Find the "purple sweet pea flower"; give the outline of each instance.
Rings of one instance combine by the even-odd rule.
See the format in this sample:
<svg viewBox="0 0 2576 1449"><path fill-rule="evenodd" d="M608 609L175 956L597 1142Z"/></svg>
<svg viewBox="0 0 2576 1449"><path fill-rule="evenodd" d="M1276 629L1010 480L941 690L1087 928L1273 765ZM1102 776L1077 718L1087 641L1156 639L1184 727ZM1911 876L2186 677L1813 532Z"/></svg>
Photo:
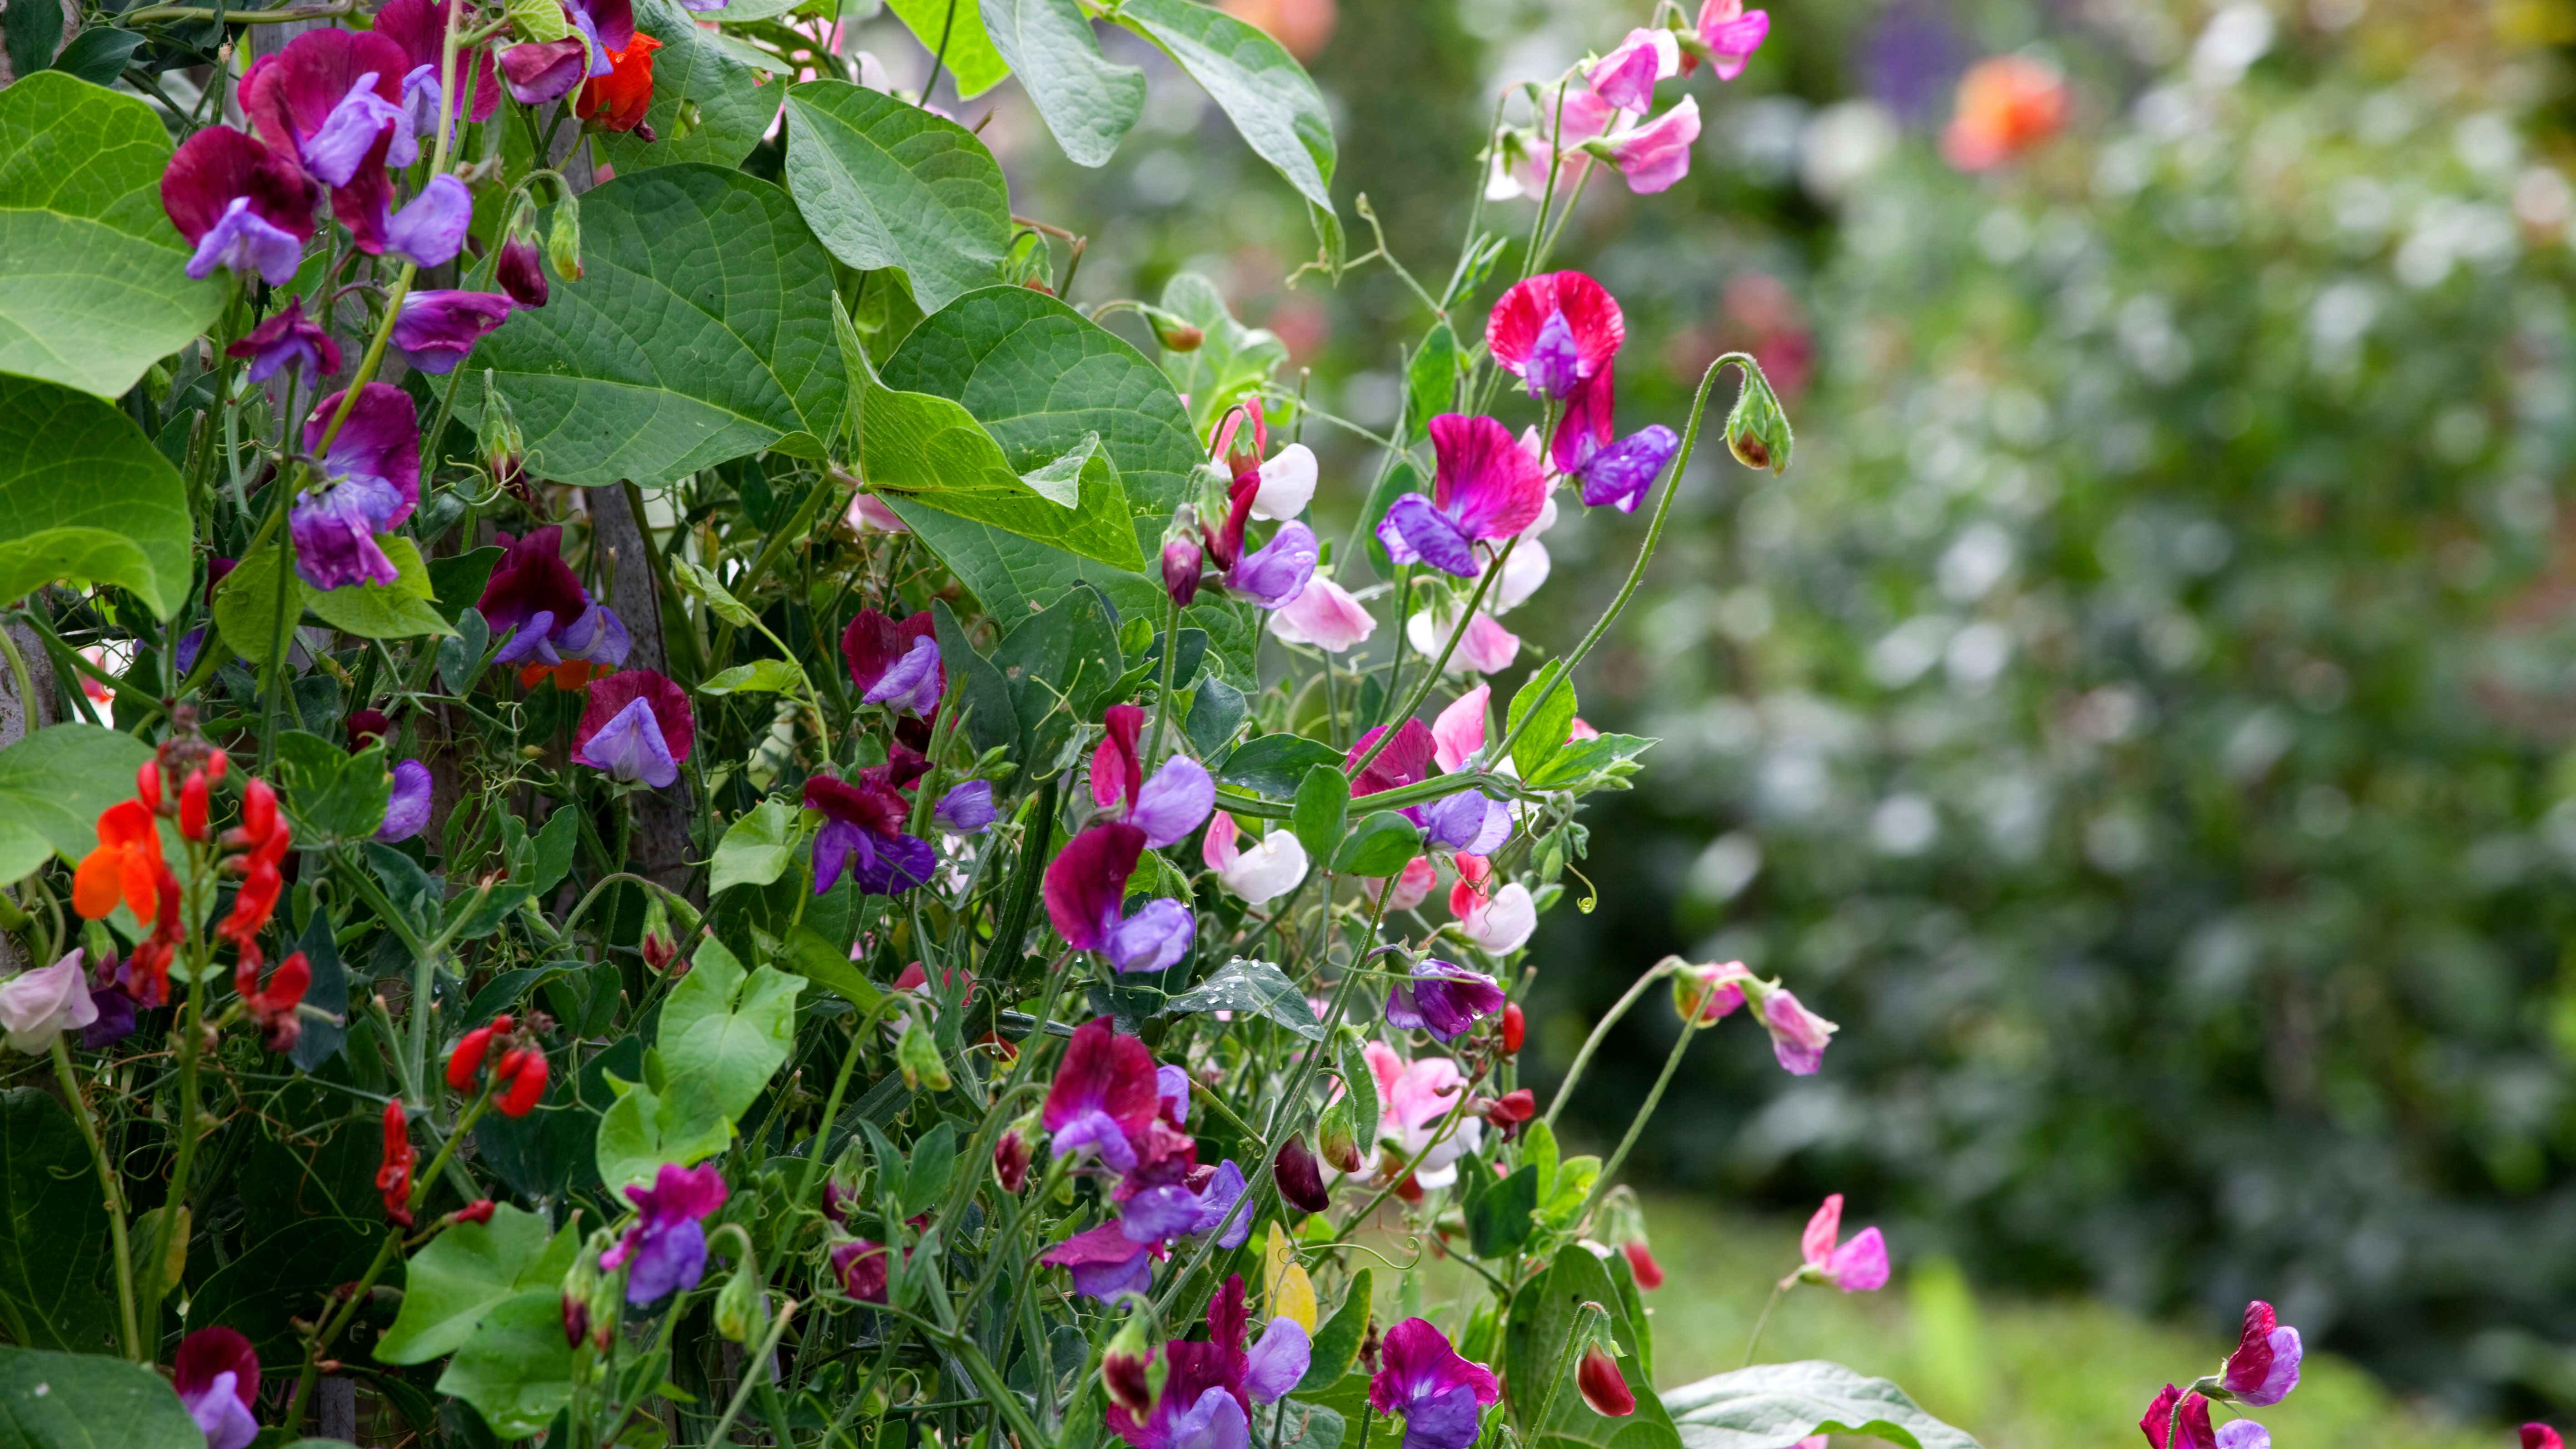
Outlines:
<svg viewBox="0 0 2576 1449"><path fill-rule="evenodd" d="M2226 1361L2221 1381L2240 1403L2264 1408L2279 1403L2298 1383L2303 1350L2299 1330L2278 1324L2273 1306L2257 1299L2246 1306L2239 1345Z"/></svg>
<svg viewBox="0 0 2576 1449"><path fill-rule="evenodd" d="M1223 575L1224 587L1245 597L1263 609L1276 610L1296 600L1312 578L1320 554L1313 532L1304 522L1292 521L1282 524L1269 543L1239 558Z"/></svg>
<svg viewBox="0 0 2576 1449"><path fill-rule="evenodd" d="M627 783L639 780L658 789L668 786L677 779L677 765L688 757L694 743L694 721L689 712L686 696L677 684L654 671L638 669L609 675L590 683L585 711L576 729L571 758Z"/></svg>
<svg viewBox="0 0 2576 1449"><path fill-rule="evenodd" d="M513 632L494 657L497 664L525 663L552 666L569 661L585 661L611 670L624 662L631 649L631 638L616 614L583 592L585 608L568 623L560 623L554 610L538 610Z"/></svg>
<svg viewBox="0 0 2576 1449"><path fill-rule="evenodd" d="M379 843L391 844L406 840L419 833L427 823L431 813L433 780L428 767L417 760L402 760L393 767L394 783L383 824L373 837Z"/></svg>
<svg viewBox="0 0 2576 1449"><path fill-rule="evenodd" d="M1477 540L1514 537L1536 521L1546 502L1546 487L1536 462L1503 424L1493 418L1442 414L1428 424L1438 458L1432 496L1409 493L1397 498L1375 530L1395 564L1426 562L1456 576L1471 579L1481 571L1473 546Z"/></svg>
<svg viewBox="0 0 2576 1449"><path fill-rule="evenodd" d="M1112 1403L1105 1412L1106 1425L1133 1449L1247 1449L1249 1405L1274 1403L1303 1376L1311 1360L1311 1344L1292 1318L1278 1317L1267 1323L1262 1340L1247 1352L1243 1345L1249 1317L1241 1275L1235 1273L1212 1299L1207 1310L1208 1336L1204 1341L1171 1340L1154 1350L1164 1370L1162 1392L1141 1418L1125 1403Z"/></svg>
<svg viewBox="0 0 2576 1449"><path fill-rule="evenodd" d="M925 716L935 710L941 696L943 676L941 655L935 639L926 635L913 639L907 651L897 659L862 697L865 703L882 704L895 710Z"/></svg>
<svg viewBox="0 0 2576 1449"><path fill-rule="evenodd" d="M1164 1243L1177 1238L1202 1236L1220 1230L1218 1246L1229 1250L1240 1246L1250 1233L1250 1216L1233 1212L1246 1190L1247 1180L1239 1165L1229 1158L1214 1169L1199 1168L1191 1175L1205 1178L1195 1189L1184 1182L1144 1188L1122 1204L1121 1231L1132 1241L1145 1244Z"/></svg>
<svg viewBox="0 0 2576 1449"><path fill-rule="evenodd" d="M1129 1137L1145 1132L1155 1118L1160 1102L1156 1070L1150 1052L1138 1038L1116 1032L1105 1016L1076 1029L1050 1086L1041 1116L1056 1155L1067 1156L1085 1147L1097 1150L1103 1163L1121 1174L1131 1169L1137 1159Z"/></svg>
<svg viewBox="0 0 2576 1449"><path fill-rule="evenodd" d="M1204 767L1185 755L1175 755L1148 779L1136 795L1128 821L1145 831L1147 848L1161 848L1182 841L1206 819L1214 805L1214 782Z"/></svg>
<svg viewBox="0 0 2576 1449"><path fill-rule="evenodd" d="M91 976L90 1000L96 1016L82 1030L81 1046L86 1050L100 1050L130 1035L136 1026L137 1003L120 978L119 964L113 955L102 957Z"/></svg>
<svg viewBox="0 0 2576 1449"><path fill-rule="evenodd" d="M438 124L439 76L448 18L459 0L390 0L375 14L373 33L395 41L412 65L402 76L403 102L412 119L415 135L434 145ZM490 47L478 45L458 51L456 70L460 94L447 109L451 118L464 111L469 95L472 109L464 118L478 123L489 119L501 97Z"/></svg>
<svg viewBox="0 0 2576 1449"><path fill-rule="evenodd" d="M502 77L513 98L524 105L539 105L564 97L586 76L586 60L592 53L578 37L548 42L524 42L500 52L499 61Z"/></svg>
<svg viewBox="0 0 2576 1449"><path fill-rule="evenodd" d="M1270 1320L1260 1341L1249 1351L1244 1387L1256 1403L1273 1403L1299 1384L1311 1364L1312 1345L1309 1335L1295 1319L1282 1315Z"/></svg>
<svg viewBox="0 0 2576 1449"><path fill-rule="evenodd" d="M311 192L294 160L241 131L216 125L198 132L177 149L162 178L161 192L166 214L180 234L196 248L185 268L189 277L202 280L220 265L243 275L257 274L276 287L292 281L315 227Z"/></svg>
<svg viewBox="0 0 2576 1449"><path fill-rule="evenodd" d="M1611 505L1624 513L1634 511L1679 446L1679 438L1668 428L1656 423L1614 443L1612 420L1613 384L1606 372L1580 387L1571 397L1551 443L1551 458L1558 472L1575 481L1587 506Z"/></svg>
<svg viewBox="0 0 2576 1449"><path fill-rule="evenodd" d="M1501 1389L1493 1374L1483 1366L1464 1360L1435 1326L1417 1316L1389 1329L1382 1344L1382 1365L1369 1383L1370 1405L1377 1413L1404 1416L1406 1427L1403 1449L1466 1449L1478 1439L1480 1407L1496 1403Z"/></svg>
<svg viewBox="0 0 2576 1449"><path fill-rule="evenodd" d="M245 1449L260 1433L253 1412L262 1377L255 1352L245 1336L228 1327L209 1327L188 1335L173 1361L173 1389L195 1423L206 1436L207 1449Z"/></svg>
<svg viewBox="0 0 2576 1449"><path fill-rule="evenodd" d="M1164 971L1186 956L1194 939L1194 915L1186 905L1174 899L1159 898L1148 901L1109 931L1106 952L1114 969L1121 973Z"/></svg>
<svg viewBox="0 0 2576 1449"><path fill-rule="evenodd" d="M1764 993L1759 1020L1772 1037L1777 1062L1794 1075L1811 1075L1820 1069L1822 1056L1837 1025L1804 1007L1790 991L1775 986Z"/></svg>
<svg viewBox="0 0 2576 1449"><path fill-rule="evenodd" d="M1508 839L1514 823L1510 806L1473 790L1450 795L1421 808L1418 822L1425 827L1425 844L1432 848L1479 856L1489 855Z"/></svg>
<svg viewBox="0 0 2576 1449"><path fill-rule="evenodd" d="M619 781L642 781L659 789L670 785L677 779L677 767L659 730L650 702L640 698L630 701L604 723L575 758L603 770Z"/></svg>
<svg viewBox="0 0 2576 1449"><path fill-rule="evenodd" d="M411 291L403 297L390 339L415 369L442 375L452 370L484 335L503 324L513 305L507 295L460 290Z"/></svg>
<svg viewBox="0 0 2576 1449"><path fill-rule="evenodd" d="M943 794L933 810L932 822L945 832L958 835L980 834L988 830L997 817L991 783L985 780L970 780L953 787Z"/></svg>
<svg viewBox="0 0 2576 1449"><path fill-rule="evenodd" d="M472 197L464 183L455 176L443 174L432 178L417 196L391 217L386 227L386 252L424 267L439 266L454 257L461 248L472 214Z"/></svg>
<svg viewBox="0 0 2576 1449"><path fill-rule="evenodd" d="M1190 1103L1190 1078L1186 1069L1176 1065L1167 1065L1156 1067L1156 1084L1159 1104L1168 1106L1169 1114L1175 1123L1186 1125Z"/></svg>
<svg viewBox="0 0 2576 1449"><path fill-rule="evenodd" d="M903 832L911 804L887 782L879 768L871 768L846 781L820 774L806 780L803 803L828 817L815 839L813 867L816 894L831 890L846 872L853 874L862 893L892 896L926 883L936 870L936 853L928 843Z"/></svg>
<svg viewBox="0 0 2576 1449"><path fill-rule="evenodd" d="M326 377L339 371L343 361L341 349L325 330L304 317L302 298L290 298L287 305L226 349L227 357L251 359L247 374L251 382L263 382L283 368L295 367L308 379Z"/></svg>
<svg viewBox="0 0 2576 1449"><path fill-rule="evenodd" d="M1445 961L1427 959L1413 965L1412 979L1391 989L1385 1013L1388 1024L1401 1029L1425 1029L1444 1044L1469 1030L1478 1019L1500 1011L1505 1003L1504 993L1491 977Z"/></svg>
<svg viewBox="0 0 2576 1449"><path fill-rule="evenodd" d="M1038 1256L1038 1262L1070 1268L1075 1291L1107 1303L1126 1293L1143 1291L1151 1282L1151 1251L1148 1245L1127 1239L1117 1221L1109 1221L1057 1244Z"/></svg>
<svg viewBox="0 0 2576 1449"><path fill-rule="evenodd" d="M411 513L418 500L418 428L414 402L402 389L384 383L367 383L322 457L323 485L297 497L289 519L297 572L309 585L325 591L357 583L395 584L400 574L374 537L399 526ZM336 392L318 403L306 429L306 447L318 449L344 395Z"/></svg>
<svg viewBox="0 0 2576 1449"><path fill-rule="evenodd" d="M630 1268L625 1298L639 1307L697 1286L703 1274L707 1250L702 1221L725 1202L728 1191L714 1163L690 1170L665 1162L651 1188L630 1185L623 1190L639 1211L638 1219L599 1260L603 1272Z"/></svg>

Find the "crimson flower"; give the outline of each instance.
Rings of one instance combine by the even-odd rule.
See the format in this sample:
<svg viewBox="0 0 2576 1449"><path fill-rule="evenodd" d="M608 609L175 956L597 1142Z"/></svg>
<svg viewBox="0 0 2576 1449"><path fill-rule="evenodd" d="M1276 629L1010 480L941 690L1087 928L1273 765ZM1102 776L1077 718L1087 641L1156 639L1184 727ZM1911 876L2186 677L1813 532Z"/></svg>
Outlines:
<svg viewBox="0 0 2576 1449"><path fill-rule="evenodd" d="M383 1116L384 1139L382 1160L376 1181L388 1218L405 1228L413 1227L414 1217L409 1201L416 1155L408 1137L406 1116L399 1098L387 1102Z"/></svg>
<svg viewBox="0 0 2576 1449"><path fill-rule="evenodd" d="M173 1389L206 1438L207 1449L246 1449L260 1431L253 1414L262 1378L256 1354L248 1340L233 1328L216 1326L198 1330L184 1339L172 1363Z"/></svg>
<svg viewBox="0 0 2576 1449"><path fill-rule="evenodd" d="M1497 364L1526 383L1534 399L1542 396L1562 400L1596 378L1606 381L1625 338L1624 314L1606 288L1583 272L1565 271L1534 276L1513 286L1497 301L1487 320L1487 344Z"/></svg>
<svg viewBox="0 0 2576 1449"><path fill-rule="evenodd" d="M2250 1301L2244 1312L2239 1346L2228 1357L2222 1371L2222 1383L2240 1403L2261 1407L2277 1404L2297 1385L2303 1352L2299 1330L2278 1324L2274 1308L2268 1302Z"/></svg>
<svg viewBox="0 0 2576 1449"><path fill-rule="evenodd" d="M266 1049L279 1053L291 1049L300 1034L300 1005L312 978L306 954L296 951L279 964L263 987L260 980L261 954L255 945L243 944L235 968L235 987L252 1019L264 1029Z"/></svg>
<svg viewBox="0 0 2576 1449"><path fill-rule="evenodd" d="M190 277L203 280L219 265L244 276L256 274L275 287L292 281L316 226L308 184L294 159L231 127L218 125L202 129L180 146L165 170L161 185L163 208L177 231L196 248L185 269Z"/></svg>
<svg viewBox="0 0 2576 1449"><path fill-rule="evenodd" d="M1416 1316L1388 1330L1382 1345L1382 1365L1369 1381L1370 1404L1377 1413L1403 1416L1406 1423L1404 1449L1467 1449L1479 1438L1480 1408L1498 1401L1500 1389L1496 1378L1486 1367L1463 1359L1436 1326Z"/></svg>

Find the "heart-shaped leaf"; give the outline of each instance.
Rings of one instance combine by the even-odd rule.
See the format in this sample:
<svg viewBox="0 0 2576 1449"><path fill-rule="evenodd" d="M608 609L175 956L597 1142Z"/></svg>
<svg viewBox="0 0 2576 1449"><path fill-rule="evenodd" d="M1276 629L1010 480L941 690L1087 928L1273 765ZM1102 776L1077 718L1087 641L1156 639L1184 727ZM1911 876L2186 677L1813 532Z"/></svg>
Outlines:
<svg viewBox="0 0 2576 1449"><path fill-rule="evenodd" d="M191 584L191 529L182 480L166 459L119 408L64 385L0 375L0 598L16 599L49 582L117 585L131 590L164 619L184 603ZM9 218L0 212L0 290L7 287ZM4 339L8 320L0 313L0 339ZM18 88L0 94L0 108Z"/></svg>
<svg viewBox="0 0 2576 1449"><path fill-rule="evenodd" d="M1819 1433L1869 1434L1914 1449L1980 1449L1974 1437L1929 1415L1891 1380L1868 1376L1830 1361L1813 1360L1751 1367L1705 1379L1672 1391L1662 1399L1687 1449L1770 1449Z"/></svg>
<svg viewBox="0 0 2576 1449"><path fill-rule="evenodd" d="M1219 104L1254 151L1275 168L1311 203L1330 214L1330 187L1337 155L1329 114L1319 90L1287 50L1260 29L1218 9L1186 0L1124 0L1112 17L1161 48Z"/></svg>
<svg viewBox="0 0 2576 1449"><path fill-rule="evenodd" d="M934 310L961 294L993 283L1011 231L1007 183L991 152L967 129L889 95L826 78L788 89L787 176L798 206L822 243L843 262L857 269L901 268L922 308Z"/></svg>

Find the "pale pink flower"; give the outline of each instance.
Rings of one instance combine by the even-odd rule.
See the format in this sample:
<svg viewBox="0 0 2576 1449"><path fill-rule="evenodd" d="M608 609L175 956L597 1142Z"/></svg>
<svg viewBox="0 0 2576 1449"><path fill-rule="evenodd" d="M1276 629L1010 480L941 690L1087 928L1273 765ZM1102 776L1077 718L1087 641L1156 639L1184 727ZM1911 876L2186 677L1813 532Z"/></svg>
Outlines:
<svg viewBox="0 0 2576 1449"><path fill-rule="evenodd" d="M1706 50L1715 75L1724 82L1737 78L1766 38L1771 22L1766 10L1744 11L1741 0L1705 0L1695 28L1698 45ZM1681 71L1687 75L1694 69L1700 58L1696 51L1687 49L1681 60Z"/></svg>
<svg viewBox="0 0 2576 1449"><path fill-rule="evenodd" d="M845 521L852 530L863 535L872 532L896 534L908 532L908 527L883 500L863 491L854 494L845 514Z"/></svg>
<svg viewBox="0 0 2576 1449"><path fill-rule="evenodd" d="M1273 830L1248 850L1238 847L1238 829L1231 815L1219 810L1213 815L1203 838L1202 856L1206 865L1217 872L1224 887L1255 906L1291 891L1305 876L1310 861L1297 837L1288 830Z"/></svg>
<svg viewBox="0 0 2576 1449"><path fill-rule="evenodd" d="M1291 443L1258 467L1259 482L1250 511L1251 519L1267 521L1286 521L1299 517L1310 503L1318 482L1318 464L1314 453L1303 444Z"/></svg>
<svg viewBox="0 0 2576 1449"><path fill-rule="evenodd" d="M1844 1197L1838 1193L1828 1196L1807 1225L1802 1237L1803 1266L1800 1276L1850 1292L1873 1291L1884 1286L1891 1274L1884 1239L1876 1226L1865 1228L1848 1241L1836 1246Z"/></svg>
<svg viewBox="0 0 2576 1449"><path fill-rule="evenodd" d="M1373 616L1355 597L1330 579L1319 575L1310 579L1304 590L1293 600L1270 614L1270 631L1283 642L1310 644L1337 655L1370 638L1376 624Z"/></svg>
<svg viewBox="0 0 2576 1449"><path fill-rule="evenodd" d="M1520 639L1498 624L1488 612L1477 611L1445 668L1449 672L1493 673L1509 667L1519 653ZM1449 629L1435 624L1430 610L1417 611L1407 622L1407 638L1413 648L1425 658L1436 658L1447 645Z"/></svg>
<svg viewBox="0 0 2576 1449"><path fill-rule="evenodd" d="M1388 911L1411 910L1421 905L1437 883L1437 871L1430 856L1415 856L1393 880L1392 893L1388 896L1385 907ZM1362 887L1373 899L1389 886L1385 878L1365 878L1361 879Z"/></svg>
<svg viewBox="0 0 2576 1449"><path fill-rule="evenodd" d="M1632 193L1653 194L1669 188L1687 174L1691 147L1700 134L1700 120L1695 98L1687 96L1661 116L1644 126L1627 128L1608 136L1604 142L1612 161L1626 179Z"/></svg>
<svg viewBox="0 0 2576 1449"><path fill-rule="evenodd" d="M1492 614L1508 612L1534 595L1548 578L1552 567L1552 560L1544 544L1535 538L1524 535L1501 566L1501 575L1497 580L1489 603Z"/></svg>
<svg viewBox="0 0 2576 1449"><path fill-rule="evenodd" d="M1459 917L1459 930L1481 949L1495 956L1508 955L1523 946L1534 932L1537 916L1534 900L1528 889L1517 881L1503 886L1489 897L1471 904Z"/></svg>
<svg viewBox="0 0 2576 1449"><path fill-rule="evenodd" d="M1641 113L1651 108L1656 82L1682 73L1681 48L1673 31L1660 27L1632 29L1621 45L1586 68L1585 79L1595 93L1614 108Z"/></svg>
<svg viewBox="0 0 2576 1449"><path fill-rule="evenodd" d="M1437 716L1432 726L1435 761L1443 772L1455 772L1471 757L1483 749L1486 742L1486 716L1491 696L1490 685L1480 684L1462 694Z"/></svg>
<svg viewBox="0 0 2576 1449"><path fill-rule="evenodd" d="M1414 1170L1416 1184L1425 1189L1445 1188L1457 1179L1456 1159L1480 1146L1483 1122L1473 1114L1463 1114L1445 1142L1423 1151L1456 1105L1467 1080L1454 1062L1446 1057L1424 1057L1407 1064L1383 1042L1367 1042L1363 1052L1376 1078L1381 1108L1379 1137L1396 1141L1407 1160L1422 1152Z"/></svg>

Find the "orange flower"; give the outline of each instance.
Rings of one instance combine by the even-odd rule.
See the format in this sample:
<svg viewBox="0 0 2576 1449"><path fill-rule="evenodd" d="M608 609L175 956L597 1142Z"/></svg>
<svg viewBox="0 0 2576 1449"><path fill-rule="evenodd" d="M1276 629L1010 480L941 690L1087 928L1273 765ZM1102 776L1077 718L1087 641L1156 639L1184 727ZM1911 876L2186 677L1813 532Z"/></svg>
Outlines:
<svg viewBox="0 0 2576 1449"><path fill-rule="evenodd" d="M598 118L604 129L614 132L632 132L642 124L653 93L652 54L662 43L639 30L625 49L608 51L613 70L610 75L586 81L575 98L575 114L584 120Z"/></svg>
<svg viewBox="0 0 2576 1449"><path fill-rule="evenodd" d="M77 867L74 885L74 908L86 919L100 919L112 914L121 898L140 919L153 918L157 902L156 881L163 860L154 814L141 800L128 799L106 809L96 823L100 843Z"/></svg>
<svg viewBox="0 0 2576 1449"><path fill-rule="evenodd" d="M1971 68L1960 82L1956 114L1943 135L1943 155L1958 169L1972 171L1991 169L2046 142L2064 126L2071 108L2071 94L2062 75L2052 67L2026 57L2009 55L1990 58Z"/></svg>

